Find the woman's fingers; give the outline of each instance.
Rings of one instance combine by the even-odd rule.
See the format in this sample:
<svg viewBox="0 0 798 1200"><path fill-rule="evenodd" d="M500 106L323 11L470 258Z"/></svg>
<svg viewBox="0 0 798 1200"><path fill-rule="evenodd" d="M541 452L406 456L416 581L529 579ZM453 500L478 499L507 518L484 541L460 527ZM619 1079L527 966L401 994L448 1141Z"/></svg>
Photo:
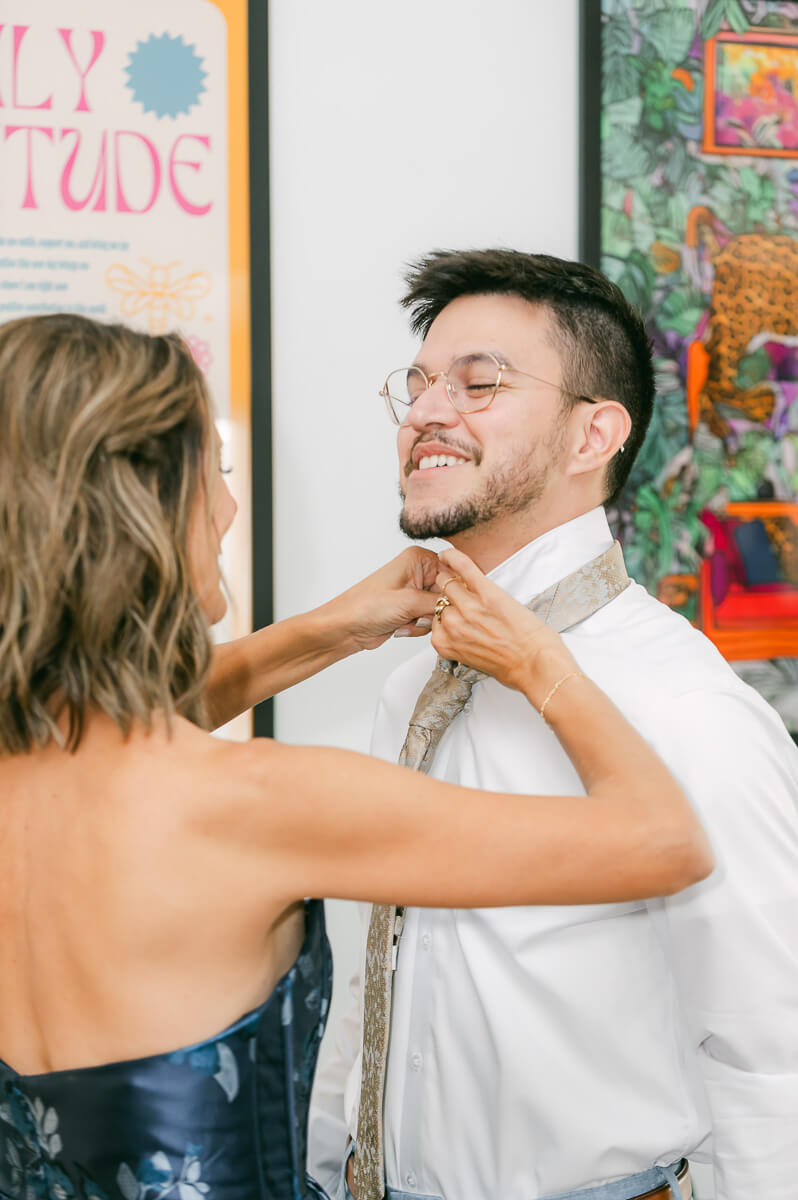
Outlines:
<svg viewBox="0 0 798 1200"><path fill-rule="evenodd" d="M463 598L468 594L469 590L462 577L445 569L438 574L435 581L435 591L438 597L444 596L448 599L462 602Z"/></svg>
<svg viewBox="0 0 798 1200"><path fill-rule="evenodd" d="M412 547L404 553L411 555L412 571L412 585L426 591L434 586L435 578L440 569L440 564L437 554L425 548L419 547Z"/></svg>
<svg viewBox="0 0 798 1200"><path fill-rule="evenodd" d="M478 592L486 577L469 557L461 551L452 548L438 554L439 560L450 575L459 576L470 590Z"/></svg>
<svg viewBox="0 0 798 1200"><path fill-rule="evenodd" d="M432 624L432 617L420 617L414 622L403 626L396 630L393 636L397 638L408 637L416 637L429 635Z"/></svg>
<svg viewBox="0 0 798 1200"><path fill-rule="evenodd" d="M453 548L438 555L442 565L435 582L438 593L442 592L442 584L454 577L459 581L459 585L474 597L483 613L495 622L508 623L513 627L529 628L542 626L543 622L521 603L512 597L486 576L467 555ZM447 596L464 600L464 591L457 592L458 583L451 583L446 589Z"/></svg>
<svg viewBox="0 0 798 1200"><path fill-rule="evenodd" d="M440 569L440 564L435 553L423 547L411 547L405 550L363 582L379 582L389 589L406 587L421 590L429 590L434 584L435 578Z"/></svg>

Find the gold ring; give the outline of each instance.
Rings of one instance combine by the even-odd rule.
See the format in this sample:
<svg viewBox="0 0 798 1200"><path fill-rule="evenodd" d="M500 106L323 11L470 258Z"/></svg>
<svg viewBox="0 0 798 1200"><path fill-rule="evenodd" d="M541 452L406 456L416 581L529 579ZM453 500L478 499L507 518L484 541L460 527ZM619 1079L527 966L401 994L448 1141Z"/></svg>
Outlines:
<svg viewBox="0 0 798 1200"><path fill-rule="evenodd" d="M451 602L445 595L441 595L436 603L434 610L434 615L440 623L441 622L443 613L446 607L450 606Z"/></svg>
<svg viewBox="0 0 798 1200"><path fill-rule="evenodd" d="M461 581L461 577L455 575L447 579L444 583L441 588L441 592L444 597L446 593L446 589L451 582L457 581Z"/></svg>

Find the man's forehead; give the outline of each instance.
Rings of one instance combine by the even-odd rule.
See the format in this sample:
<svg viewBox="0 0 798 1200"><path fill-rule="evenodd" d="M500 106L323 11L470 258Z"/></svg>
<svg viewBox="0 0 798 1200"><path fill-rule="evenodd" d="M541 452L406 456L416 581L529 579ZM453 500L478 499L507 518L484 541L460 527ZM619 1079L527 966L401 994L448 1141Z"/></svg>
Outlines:
<svg viewBox="0 0 798 1200"><path fill-rule="evenodd" d="M420 347L415 363L423 367L432 356L437 360L442 357L451 361L462 355L481 351L491 353L507 363L545 347L550 353L555 351L551 337L552 330L551 315L542 304L534 304L517 295L481 294L459 296L440 311L432 323Z"/></svg>

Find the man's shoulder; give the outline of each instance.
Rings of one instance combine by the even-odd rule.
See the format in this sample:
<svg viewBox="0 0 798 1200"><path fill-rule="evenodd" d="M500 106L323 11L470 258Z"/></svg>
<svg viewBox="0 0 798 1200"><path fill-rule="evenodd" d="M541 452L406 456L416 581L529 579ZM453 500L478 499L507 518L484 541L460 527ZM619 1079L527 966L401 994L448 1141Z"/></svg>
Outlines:
<svg viewBox="0 0 798 1200"><path fill-rule="evenodd" d="M609 694L633 724L651 740L661 742L663 737L687 738L690 722L699 721L709 740L713 730L727 741L735 727L744 732L753 722L783 749L786 732L778 714L762 696L739 676L704 633L634 582L622 595L569 636L569 643L584 670Z"/></svg>
<svg viewBox="0 0 798 1200"><path fill-rule="evenodd" d="M567 641L577 655L585 660L585 668L590 674L590 664L595 661L597 683L613 692L613 680L622 681L633 689L674 696L701 688L713 690L735 690L742 685L732 669L710 640L685 618L652 596L640 585L632 581L629 587L614 600L567 634Z"/></svg>
<svg viewBox="0 0 798 1200"><path fill-rule="evenodd" d="M732 758L741 744L749 756L755 755L755 748L778 747L792 764L795 760L795 749L777 712L758 691L740 677L702 631L634 584L635 594L630 595L636 614L630 625L634 647L629 659L639 671L641 690L656 692L658 702L653 706L661 735L685 736L686 728L694 723L700 728L706 747L714 741ZM745 739L734 748L735 735Z"/></svg>

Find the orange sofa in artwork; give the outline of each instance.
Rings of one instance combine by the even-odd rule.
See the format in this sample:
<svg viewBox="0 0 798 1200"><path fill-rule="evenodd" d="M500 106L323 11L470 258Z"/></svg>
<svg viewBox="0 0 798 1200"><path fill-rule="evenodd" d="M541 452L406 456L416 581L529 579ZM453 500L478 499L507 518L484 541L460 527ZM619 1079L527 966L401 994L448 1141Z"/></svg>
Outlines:
<svg viewBox="0 0 798 1200"><path fill-rule="evenodd" d="M712 535L713 552L701 563L699 594L699 624L725 657L732 660L798 657L798 503L763 500L728 504L721 512L703 512L702 520Z"/></svg>

